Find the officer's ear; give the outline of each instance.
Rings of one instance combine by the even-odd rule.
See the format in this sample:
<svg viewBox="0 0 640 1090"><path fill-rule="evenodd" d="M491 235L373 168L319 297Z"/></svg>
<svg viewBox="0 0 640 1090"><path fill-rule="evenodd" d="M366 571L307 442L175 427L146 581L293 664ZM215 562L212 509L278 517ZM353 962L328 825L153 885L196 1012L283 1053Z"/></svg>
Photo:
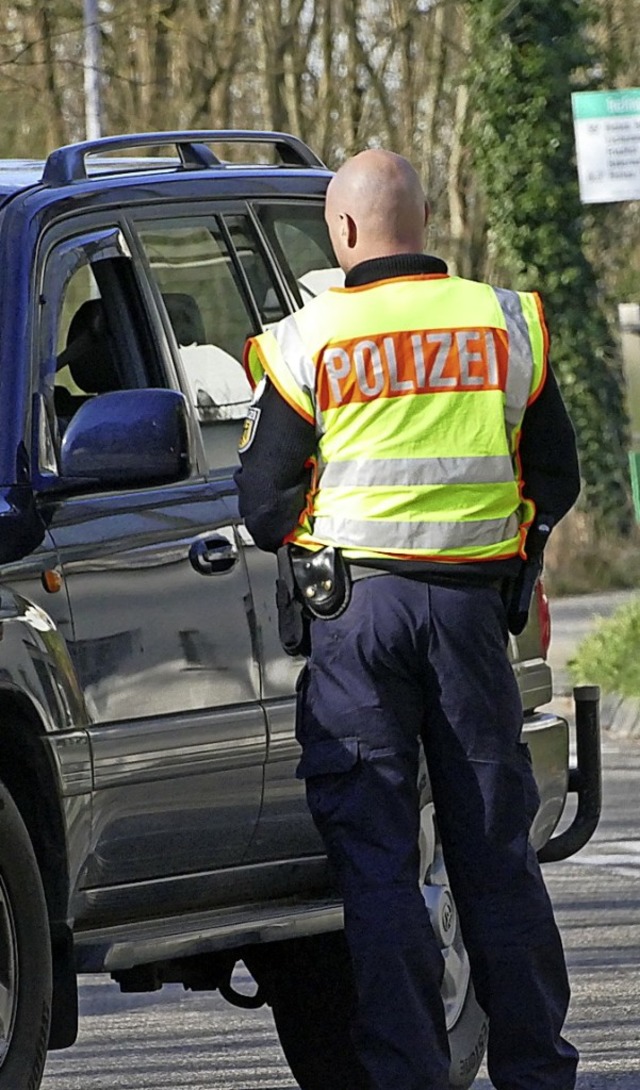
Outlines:
<svg viewBox="0 0 640 1090"><path fill-rule="evenodd" d="M342 238L345 245L350 249L356 248L358 235L358 231L356 223L352 216L347 213L343 213L342 220Z"/></svg>

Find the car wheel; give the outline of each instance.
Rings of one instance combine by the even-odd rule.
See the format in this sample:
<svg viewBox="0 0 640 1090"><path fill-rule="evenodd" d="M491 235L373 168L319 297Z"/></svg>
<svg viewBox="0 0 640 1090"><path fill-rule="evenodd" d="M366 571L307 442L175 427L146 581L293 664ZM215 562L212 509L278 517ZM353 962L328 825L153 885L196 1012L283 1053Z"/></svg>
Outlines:
<svg viewBox="0 0 640 1090"><path fill-rule="evenodd" d="M52 976L50 938L46 905L40 874L28 833L14 802L4 786L0 783L0 1090L37 1090L41 1083L46 1057L51 1015Z"/></svg>
<svg viewBox="0 0 640 1090"><path fill-rule="evenodd" d="M268 976L261 977L249 961L248 967L260 984L266 1000L272 1006L275 1025L285 1057L301 1090L368 1090L368 1078L358 1059L352 1044L349 1030L355 999L350 960L344 933L339 931L278 943L278 960L271 966Z"/></svg>
<svg viewBox="0 0 640 1090"><path fill-rule="evenodd" d="M444 973L441 990L445 1013L451 1057L449 1081L452 1088L466 1090L473 1082L485 1053L488 1035L488 1019L476 999L472 981L468 955L463 942L458 916L449 886L435 821L433 804L425 801L421 808L420 843L422 890L436 938L440 946L444 962Z"/></svg>
<svg viewBox="0 0 640 1090"><path fill-rule="evenodd" d="M280 944L280 956L264 990L273 1011L276 1028L285 1056L301 1090L360 1090L368 1086L367 1077L356 1056L349 1033L349 1026L355 1000L348 952L343 932L336 932ZM450 891L434 818L434 809L425 792L421 810L420 843L422 891L445 964L442 988L451 1057L449 1082L452 1090L465 1090L473 1083L485 1053L488 1033L488 1019L475 998L467 952L464 946L457 914Z"/></svg>

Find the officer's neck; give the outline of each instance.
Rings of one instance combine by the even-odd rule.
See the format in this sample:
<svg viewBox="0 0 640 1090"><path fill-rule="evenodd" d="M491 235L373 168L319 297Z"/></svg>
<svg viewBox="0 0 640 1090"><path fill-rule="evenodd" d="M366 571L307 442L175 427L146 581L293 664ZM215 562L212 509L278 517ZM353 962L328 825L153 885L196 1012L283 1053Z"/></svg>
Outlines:
<svg viewBox="0 0 640 1090"><path fill-rule="evenodd" d="M345 287L356 287L390 278L422 275L447 274L447 267L445 262L434 256L416 253L403 253L394 255L372 258L361 262L350 269L345 276Z"/></svg>

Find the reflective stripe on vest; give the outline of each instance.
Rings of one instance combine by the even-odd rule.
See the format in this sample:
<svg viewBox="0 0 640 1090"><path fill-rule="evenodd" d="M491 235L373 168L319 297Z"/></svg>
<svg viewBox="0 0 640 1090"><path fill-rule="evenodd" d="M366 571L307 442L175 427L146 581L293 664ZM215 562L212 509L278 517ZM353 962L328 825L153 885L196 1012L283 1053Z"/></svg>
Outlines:
<svg viewBox="0 0 640 1090"><path fill-rule="evenodd" d="M521 296L516 292L498 288L494 289L503 313L508 334L510 355L520 362L520 366L510 366L508 372L505 409L505 419L512 428L518 425L522 415L522 406L526 406L530 396L534 365L533 348L528 324L524 314Z"/></svg>
<svg viewBox="0 0 640 1090"><path fill-rule="evenodd" d="M310 422L314 423L314 409L311 393L313 386L305 389L300 385L302 376L306 371L313 383L313 364L308 358L294 316L290 316L279 322L273 329L247 341L244 362L246 373L252 388L257 387L264 374L268 374L271 380L282 396L298 413Z"/></svg>
<svg viewBox="0 0 640 1090"><path fill-rule="evenodd" d="M450 484L510 483L513 479L513 465L511 457L504 455L486 457L480 460L476 457L432 457L428 458L360 459L345 461L332 461L325 465L322 476L322 488L333 487L374 487L378 485L405 487L441 484L444 479Z"/></svg>
<svg viewBox="0 0 640 1090"><path fill-rule="evenodd" d="M518 516L514 514L505 519L485 520L473 522L395 522L388 520L376 525L374 535L377 550L412 553L418 552L434 555L446 550L475 550L475 546L491 546L498 542L512 539L518 535L519 523ZM314 536L321 541L326 535L341 541L348 541L354 549L366 549L372 538L372 525L370 520L345 519L326 520L329 525L324 526L325 520L317 516Z"/></svg>
<svg viewBox="0 0 640 1090"><path fill-rule="evenodd" d="M523 413L544 383L547 341L541 307L534 294L509 291L455 278L421 276L380 282L361 289L331 289L248 345L246 365L255 383L266 371L284 398L306 419L315 423L318 436L319 487L293 538L303 544L337 544L352 556L415 556L445 560L484 559L515 555L534 509L524 501L514 467Z"/></svg>

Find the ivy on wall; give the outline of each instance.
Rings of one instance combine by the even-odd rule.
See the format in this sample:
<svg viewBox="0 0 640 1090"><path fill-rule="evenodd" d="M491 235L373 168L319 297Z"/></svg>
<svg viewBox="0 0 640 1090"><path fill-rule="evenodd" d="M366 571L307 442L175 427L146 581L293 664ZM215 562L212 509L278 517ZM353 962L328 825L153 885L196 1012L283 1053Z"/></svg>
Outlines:
<svg viewBox="0 0 640 1090"><path fill-rule="evenodd" d="M488 199L488 218L497 264L516 287L541 291L551 335L551 359L577 432L584 483L582 504L592 512L600 528L624 533L632 523L627 466L627 422L620 357L599 288L598 273L584 251L587 213L579 200L570 99L571 91L589 88L588 9L577 0L471 0L473 57L470 75L477 109L474 136L475 160Z"/></svg>

